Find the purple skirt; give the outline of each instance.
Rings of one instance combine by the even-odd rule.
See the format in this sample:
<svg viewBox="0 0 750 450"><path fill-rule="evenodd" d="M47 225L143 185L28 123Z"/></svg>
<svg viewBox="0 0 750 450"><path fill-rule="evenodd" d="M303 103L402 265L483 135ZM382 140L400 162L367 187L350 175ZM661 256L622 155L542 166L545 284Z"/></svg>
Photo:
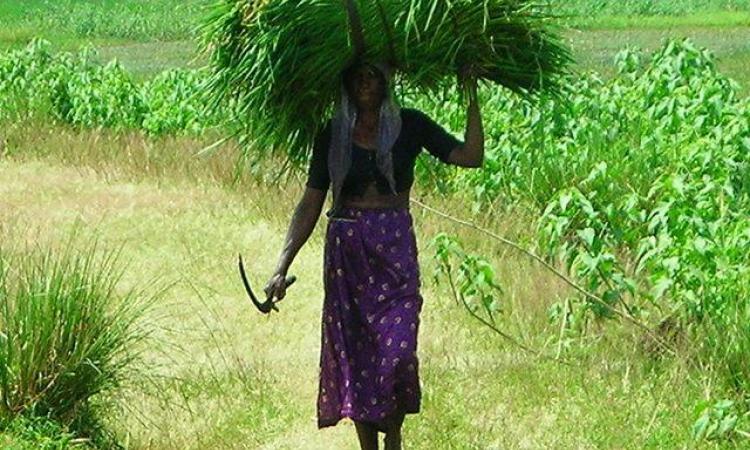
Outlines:
<svg viewBox="0 0 750 450"><path fill-rule="evenodd" d="M336 425L344 417L371 424L383 432L391 420L403 414L419 412L421 393L418 373L417 338L422 301L416 243L411 214L407 208L371 209L344 208L340 218L332 218L328 221L324 257L324 276L325 296L322 318L319 388L317 406L318 428Z"/></svg>

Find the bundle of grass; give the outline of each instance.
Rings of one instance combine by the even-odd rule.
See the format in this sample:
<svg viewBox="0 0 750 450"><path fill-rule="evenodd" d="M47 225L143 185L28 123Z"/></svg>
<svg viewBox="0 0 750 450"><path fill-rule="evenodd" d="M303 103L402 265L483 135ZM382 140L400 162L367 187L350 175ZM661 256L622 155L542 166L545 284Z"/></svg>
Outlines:
<svg viewBox="0 0 750 450"><path fill-rule="evenodd" d="M134 364L143 348L142 341L150 334L140 321L151 302L136 292L120 294L115 289L121 274L116 268L117 253L97 251L95 244L77 252L69 245L58 252L35 250L19 252L0 248L0 426L5 427L19 417L44 417L71 429L74 433L98 439L111 439L102 426L96 405L102 406L103 402L96 402L134 378L138 366Z"/></svg>
<svg viewBox="0 0 750 450"><path fill-rule="evenodd" d="M403 84L418 92L429 95L453 85L460 68L471 66L481 81L498 84L526 96L541 92L557 93L560 87L559 79L570 61L569 52L548 26L551 11L530 0L378 0L372 1L330 0L220 0L202 28L204 49L209 53L212 67L211 87L217 107L227 98L232 99L249 126L247 130L256 150L284 146L292 160L302 160L316 132L324 121L339 93L341 71L356 58L388 62L396 68Z"/></svg>

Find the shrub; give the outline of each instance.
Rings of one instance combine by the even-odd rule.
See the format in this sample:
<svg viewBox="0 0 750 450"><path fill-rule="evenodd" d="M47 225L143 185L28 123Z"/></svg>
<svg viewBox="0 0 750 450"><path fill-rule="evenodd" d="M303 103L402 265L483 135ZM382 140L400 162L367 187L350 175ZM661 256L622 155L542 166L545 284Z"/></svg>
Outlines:
<svg viewBox="0 0 750 450"><path fill-rule="evenodd" d="M8 423L18 416L45 417L85 434L97 421L96 408L104 405L103 398L134 379L138 366L139 355L150 332L141 322L152 302L137 291L118 292L117 284L123 274L117 267L118 253L110 251L100 252L94 244L77 251L70 244L59 250L35 249L19 253L0 248L0 421Z"/></svg>

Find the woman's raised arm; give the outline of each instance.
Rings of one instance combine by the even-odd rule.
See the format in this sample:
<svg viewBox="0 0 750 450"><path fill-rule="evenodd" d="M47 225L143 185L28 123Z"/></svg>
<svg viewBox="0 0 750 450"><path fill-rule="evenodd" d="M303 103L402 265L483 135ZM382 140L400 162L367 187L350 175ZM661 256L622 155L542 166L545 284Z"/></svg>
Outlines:
<svg viewBox="0 0 750 450"><path fill-rule="evenodd" d="M469 77L465 78L465 86L468 94L469 102L467 114L467 120L464 143L449 153L448 162L457 166L475 168L481 167L484 159L484 135L481 115L477 98L477 82L476 77Z"/></svg>

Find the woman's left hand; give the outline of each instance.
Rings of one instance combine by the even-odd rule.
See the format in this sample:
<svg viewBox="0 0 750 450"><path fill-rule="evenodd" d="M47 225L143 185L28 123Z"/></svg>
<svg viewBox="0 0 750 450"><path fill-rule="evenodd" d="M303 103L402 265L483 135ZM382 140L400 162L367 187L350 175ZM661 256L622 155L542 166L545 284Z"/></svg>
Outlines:
<svg viewBox="0 0 750 450"><path fill-rule="evenodd" d="M459 85L465 95L468 99L466 129L464 139L464 144L456 151L452 152L453 163L463 167L472 167L477 168L482 166L484 158L484 134L480 109L478 102L478 76L476 68L472 65L464 65L458 72L458 77Z"/></svg>
<svg viewBox="0 0 750 450"><path fill-rule="evenodd" d="M459 69L457 76L459 85L468 96L470 100L476 100L476 96L478 87L478 75L475 66L471 64L466 64Z"/></svg>

